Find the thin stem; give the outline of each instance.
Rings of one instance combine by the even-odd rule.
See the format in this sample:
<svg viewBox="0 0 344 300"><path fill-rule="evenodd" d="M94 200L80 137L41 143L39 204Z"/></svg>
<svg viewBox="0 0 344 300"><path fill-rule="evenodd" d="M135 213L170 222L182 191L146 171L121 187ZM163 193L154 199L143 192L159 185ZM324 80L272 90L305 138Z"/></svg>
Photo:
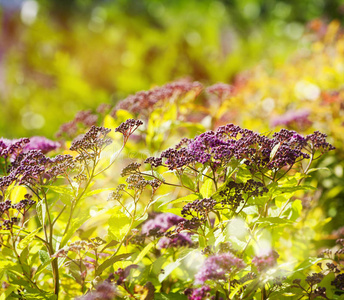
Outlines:
<svg viewBox="0 0 344 300"><path fill-rule="evenodd" d="M53 220L52 225L53 226L56 222L58 219L62 214L66 207L66 205L64 205L64 206L56 218Z"/></svg>
<svg viewBox="0 0 344 300"><path fill-rule="evenodd" d="M12 238L13 250L17 258L17 260L21 268L23 274L31 284L34 287L39 291L41 292L41 290L34 281L31 280L30 274L28 274L25 270L22 262L18 253L16 249L15 241L13 239L13 233L11 229L10 232Z"/></svg>
<svg viewBox="0 0 344 300"><path fill-rule="evenodd" d="M152 177L157 180L163 184L171 186L180 187L184 187L192 191L192 192L196 192L194 190L183 185L179 185L171 183L169 183L160 179L154 175L150 174L148 174L139 172L137 173L144 176L148 176Z"/></svg>
<svg viewBox="0 0 344 300"><path fill-rule="evenodd" d="M121 153L124 148L127 141L127 140L124 139L123 143L121 147L117 152L115 157L110 160L112 160L109 165L95 174L94 177L95 177L104 172L112 166L113 164L117 159ZM94 168L92 171L92 174L94 174Z"/></svg>
<svg viewBox="0 0 344 300"><path fill-rule="evenodd" d="M313 160L313 154L314 156L313 152L310 157L310 160L305 170L304 169L304 174L308 174L307 173L310 167ZM286 202L281 209L281 210L278 216L279 218L282 214L282 213L287 206L290 202L292 198L289 198ZM297 186L299 186L304 178L302 178L297 182Z"/></svg>

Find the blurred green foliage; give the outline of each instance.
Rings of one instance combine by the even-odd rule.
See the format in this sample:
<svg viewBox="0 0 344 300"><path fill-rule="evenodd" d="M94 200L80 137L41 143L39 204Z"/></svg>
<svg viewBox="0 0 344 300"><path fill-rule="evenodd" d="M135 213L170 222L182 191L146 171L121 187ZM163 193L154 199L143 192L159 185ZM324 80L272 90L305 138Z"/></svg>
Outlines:
<svg viewBox="0 0 344 300"><path fill-rule="evenodd" d="M52 137L62 123L72 119L76 112L82 109L95 108L101 103L114 103L131 93L186 76L209 84L219 81L230 82L239 73L265 58L272 64L280 64L289 52L298 46L297 41L303 33L305 23L311 19L326 14L328 18L341 16L340 1L179 1L141 1L135 0L123 1L46 1L20 0L8 2L2 0L0 58L0 101L1 105L0 136L11 137L28 136L40 134Z"/></svg>

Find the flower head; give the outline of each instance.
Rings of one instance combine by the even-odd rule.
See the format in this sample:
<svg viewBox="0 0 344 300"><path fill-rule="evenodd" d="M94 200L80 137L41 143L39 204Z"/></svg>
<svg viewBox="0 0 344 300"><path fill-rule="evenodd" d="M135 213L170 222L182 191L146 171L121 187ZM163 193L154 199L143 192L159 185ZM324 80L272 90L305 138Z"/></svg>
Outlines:
<svg viewBox="0 0 344 300"><path fill-rule="evenodd" d="M146 115L153 110L158 107L162 107L166 102L171 102L176 100L184 96L190 92L194 92L195 97L200 93L202 89L202 85L197 82L189 82L184 80L182 81L178 81L166 84L160 87L154 88L148 91L141 91L133 95L128 96L127 98L119 102L110 114L114 117L116 116L116 111L120 109L124 109L138 115Z"/></svg>
<svg viewBox="0 0 344 300"><path fill-rule="evenodd" d="M207 258L201 268L198 272L195 277L195 284L203 284L208 280L212 280L216 281L219 280L225 280L231 272L242 269L246 266L243 260L233 255L233 254L229 252L227 253L223 253L214 255Z"/></svg>
<svg viewBox="0 0 344 300"><path fill-rule="evenodd" d="M173 226L177 225L179 223L185 219L181 217L170 213L161 213L163 214L159 214L153 219L151 219L147 221L143 224L141 232L143 234L150 235L152 231L153 232L163 233Z"/></svg>
<svg viewBox="0 0 344 300"><path fill-rule="evenodd" d="M30 138L30 142L29 143L25 145L24 150L26 152L30 150L40 150L45 154L49 152L57 149L61 146L60 143L52 141L44 137L39 136L35 136Z"/></svg>
<svg viewBox="0 0 344 300"><path fill-rule="evenodd" d="M308 128L313 123L309 119L310 112L307 110L290 110L284 114L274 118L271 122L271 125L274 127L281 125L281 126L285 126L292 129L299 129L304 130Z"/></svg>
<svg viewBox="0 0 344 300"><path fill-rule="evenodd" d="M115 299L116 295L116 291L115 287L111 283L107 281L103 281L103 282L97 285L96 290L89 293L81 297L77 298L79 300L110 300Z"/></svg>
<svg viewBox="0 0 344 300"><path fill-rule="evenodd" d="M68 138L72 138L79 134L79 125L84 128L89 128L92 126L96 125L98 120L98 116L94 114L93 114L91 110L86 110L84 111L80 111L76 114L74 119L73 120L62 125L59 130L56 134L57 137L67 136Z"/></svg>
<svg viewBox="0 0 344 300"><path fill-rule="evenodd" d="M227 84L221 83L217 83L213 85L206 88L206 92L214 95L219 98L218 99L222 101L227 99L228 98L233 95L234 91L235 90L233 86Z"/></svg>
<svg viewBox="0 0 344 300"><path fill-rule="evenodd" d="M273 250L267 254L265 255L255 256L252 260L253 265L255 265L259 273L260 272L265 271L275 266L277 262L277 260L279 256L277 252Z"/></svg>

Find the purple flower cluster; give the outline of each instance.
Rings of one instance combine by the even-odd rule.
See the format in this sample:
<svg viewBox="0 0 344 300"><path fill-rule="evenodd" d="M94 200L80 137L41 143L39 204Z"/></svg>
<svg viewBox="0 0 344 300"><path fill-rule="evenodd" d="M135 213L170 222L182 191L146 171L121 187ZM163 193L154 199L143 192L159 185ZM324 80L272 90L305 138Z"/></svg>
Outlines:
<svg viewBox="0 0 344 300"><path fill-rule="evenodd" d="M147 185L150 185L152 188L153 192L154 192L158 189L161 184L161 182L155 179L151 180L146 180L142 175L138 174L131 174L126 180L126 181L128 184L128 189L131 189L135 191L135 193L141 193Z"/></svg>
<svg viewBox="0 0 344 300"><path fill-rule="evenodd" d="M231 252L226 253L216 254L207 258L195 277L195 284L204 284L208 280L218 281L219 280L226 280L231 272L242 269L246 266L243 260L233 255Z"/></svg>
<svg viewBox="0 0 344 300"><path fill-rule="evenodd" d="M247 199L253 196L262 196L263 194L268 192L268 189L260 182L251 179L244 183L238 183L234 181L229 181L225 186L219 193L221 197L221 202L222 206L229 205L234 211L244 200L244 194Z"/></svg>
<svg viewBox="0 0 344 300"><path fill-rule="evenodd" d="M277 252L273 250L271 250L268 254L264 255L256 256L252 259L252 264L257 268L258 272L262 272L267 270L273 267L277 264L277 260L279 256Z"/></svg>
<svg viewBox="0 0 344 300"><path fill-rule="evenodd" d="M119 132L123 134L124 141L126 142L130 136L130 135L134 133L139 126L143 125L143 122L140 120L132 119L128 119L115 129L115 132Z"/></svg>
<svg viewBox="0 0 344 300"><path fill-rule="evenodd" d="M184 217L189 216L193 218L193 220L196 220L200 222L204 222L206 221L209 214L213 209L217 203L215 199L209 198L203 198L205 199L196 200L185 205L182 210L181 213Z"/></svg>
<svg viewBox="0 0 344 300"><path fill-rule="evenodd" d="M171 213L162 213L157 215L156 214L155 218L149 220L144 223L141 230L142 234L151 235L153 234L151 233L157 234L155 233L161 234L167 231L168 229L184 220L185 219L177 215L175 215Z"/></svg>
<svg viewBox="0 0 344 300"><path fill-rule="evenodd" d="M19 153L23 152L27 152L30 150L41 150L45 154L49 152L57 149L61 146L60 143L50 140L44 137L39 136L35 136L30 138L24 138L11 140L0 138L0 157L9 158L7 157L15 158Z"/></svg>
<svg viewBox="0 0 344 300"><path fill-rule="evenodd" d="M2 202L0 202L0 220L2 221L2 225L0 222L0 229L7 230L11 230L14 224L18 222L19 222L19 217L20 213L25 219L25 215L27 212L36 202L32 200L32 196L28 194L24 195L24 199L13 205L11 200L7 200Z"/></svg>
<svg viewBox="0 0 344 300"><path fill-rule="evenodd" d="M110 274L110 275L107 279L108 282L110 282L114 280L116 280L116 284L119 285L123 285L127 278L129 276L132 269L137 269L139 265L133 264L130 265L125 268L126 269L118 268L115 272Z"/></svg>
<svg viewBox="0 0 344 300"><path fill-rule="evenodd" d="M157 245L157 248L161 249L173 247L184 247L191 246L193 243L191 239L191 237L189 233L177 233L179 234L174 234L171 236L168 235L161 237Z"/></svg>
<svg viewBox="0 0 344 300"><path fill-rule="evenodd" d="M278 126L285 126L292 129L304 130L308 128L311 124L312 126L312 121L309 120L309 116L310 114L309 110L290 110L284 114L274 118L271 122L271 126L275 127Z"/></svg>
<svg viewBox="0 0 344 300"><path fill-rule="evenodd" d="M203 287L192 289L190 288L184 291L184 294L187 295L189 300L198 300L209 299L210 295L210 290L211 290L209 286L204 285Z"/></svg>
<svg viewBox="0 0 344 300"><path fill-rule="evenodd" d="M155 218L149 220L142 225L141 233L147 236L160 236L164 235L159 241L157 246L161 249L164 248L185 246L189 246L193 244L189 233L175 233L171 235L168 231L171 227L176 226L182 222L186 220L179 216L175 215L171 213L163 213L155 216Z"/></svg>
<svg viewBox="0 0 344 300"><path fill-rule="evenodd" d="M190 140L183 140L175 147L162 152L159 158L150 157L145 160L146 163L150 163L153 167L163 165L172 170L183 168L191 165L195 163L209 164L213 170L221 166L226 166L232 159L241 160L245 160L245 164L251 168L251 171L256 171L264 168L278 170L286 166L290 166L303 159L309 158L309 152L313 152L317 150L325 151L334 150L333 146L326 142L326 135L316 132L310 135L303 137L295 132L284 129L274 134L272 138L259 134L247 129L242 129L238 126L231 124L217 128L217 131L208 131Z"/></svg>
<svg viewBox="0 0 344 300"><path fill-rule="evenodd" d="M56 150L61 146L61 144L57 142L52 141L44 137L39 136L35 136L30 138L30 142L24 146L24 152L26 152L30 150L40 150L45 154L51 151Z"/></svg>
<svg viewBox="0 0 344 300"><path fill-rule="evenodd" d="M114 286L114 285L107 281L104 281L98 285L97 286L95 291L90 292L85 295L76 299L80 300L111 300L116 298L117 294L116 290Z"/></svg>
<svg viewBox="0 0 344 300"><path fill-rule="evenodd" d="M112 130L102 127L92 126L86 133L73 141L71 146L70 149L71 151L75 151L79 153L85 153L89 151L94 152L98 152L104 148L112 142L110 138L106 138L107 134Z"/></svg>
<svg viewBox="0 0 344 300"><path fill-rule="evenodd" d="M141 91L133 95L131 95L118 103L111 113L114 118L117 110L122 109L127 110L137 115L142 114L148 113L154 109L159 106L163 106L167 101L173 101L184 96L188 93L192 91L194 92L196 97L202 90L202 86L199 82L178 81L169 83L164 86L155 88L148 91Z"/></svg>
<svg viewBox="0 0 344 300"><path fill-rule="evenodd" d="M0 159L1 157L5 159L10 158L14 158L20 153L21 153L27 144L30 143L30 139L26 138L24 138L17 140L10 140L2 138L0 140Z"/></svg>
<svg viewBox="0 0 344 300"><path fill-rule="evenodd" d="M12 208L18 211L20 214L25 215L28 209L36 203L33 199L32 201L32 195L28 194L25 194L24 197L24 199L19 201L18 203L12 205Z"/></svg>
<svg viewBox="0 0 344 300"><path fill-rule="evenodd" d="M134 163L131 163L124 168L123 168L121 172L121 176L123 177L133 174L140 172L139 171L140 166L142 165L136 162L132 162Z"/></svg>
<svg viewBox="0 0 344 300"><path fill-rule="evenodd" d="M311 147L316 150L320 150L323 153L335 149L335 147L328 143L326 140L327 135L322 133L318 131L313 132L315 133L306 136L305 138L308 143L310 143Z"/></svg>
<svg viewBox="0 0 344 300"><path fill-rule="evenodd" d="M74 138L79 133L78 131L80 126L86 128L96 125L98 120L98 116L94 114L93 114L91 110L85 110L87 111L82 111L78 112L73 120L69 122L62 125L59 130L56 134L57 137L60 137L65 136L69 138Z"/></svg>
<svg viewBox="0 0 344 300"><path fill-rule="evenodd" d="M217 83L213 85L206 88L206 92L210 94L216 95L218 98L218 99L222 101L225 100L231 96L232 96L235 90L233 86L227 84L221 83Z"/></svg>
<svg viewBox="0 0 344 300"><path fill-rule="evenodd" d="M170 170L178 169L195 162L195 158L190 152L187 148L182 148L178 150L173 148L169 148L161 153L161 156L159 160L160 161L162 162L163 159L165 159L165 165L167 165ZM151 158L147 158L146 162L149 162ZM156 164L157 166L158 160L154 160Z"/></svg>
<svg viewBox="0 0 344 300"><path fill-rule="evenodd" d="M66 174L67 170L74 168L74 163L72 155L58 155L53 158L49 158L44 155L40 150L31 150L26 153L20 153L12 164L10 169L10 173L7 177L12 179L12 182L16 180L20 184L28 185L33 186L44 184L48 181L54 181L58 175Z"/></svg>
<svg viewBox="0 0 344 300"><path fill-rule="evenodd" d="M332 280L331 285L335 286L338 290L344 291L344 273L337 275L333 281Z"/></svg>

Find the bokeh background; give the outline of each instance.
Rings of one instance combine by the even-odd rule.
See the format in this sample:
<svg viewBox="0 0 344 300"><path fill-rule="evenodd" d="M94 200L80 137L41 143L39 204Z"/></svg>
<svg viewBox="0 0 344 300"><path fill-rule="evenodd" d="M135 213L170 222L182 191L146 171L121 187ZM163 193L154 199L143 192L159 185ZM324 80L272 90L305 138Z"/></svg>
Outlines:
<svg viewBox="0 0 344 300"><path fill-rule="evenodd" d="M294 0L288 1L264 0L187 0L162 1L154 0L24 0L0 0L1 13L0 66L0 137L15 138L22 136L44 135L52 139L61 124L72 119L79 110L94 109L101 103L113 104L130 94L185 77L210 85L217 82L234 83L245 71L262 64L267 71L282 65L296 52L306 48L312 40L307 35L312 20L319 19L326 23L335 19L341 22L344 12L344 1L334 0Z"/></svg>

